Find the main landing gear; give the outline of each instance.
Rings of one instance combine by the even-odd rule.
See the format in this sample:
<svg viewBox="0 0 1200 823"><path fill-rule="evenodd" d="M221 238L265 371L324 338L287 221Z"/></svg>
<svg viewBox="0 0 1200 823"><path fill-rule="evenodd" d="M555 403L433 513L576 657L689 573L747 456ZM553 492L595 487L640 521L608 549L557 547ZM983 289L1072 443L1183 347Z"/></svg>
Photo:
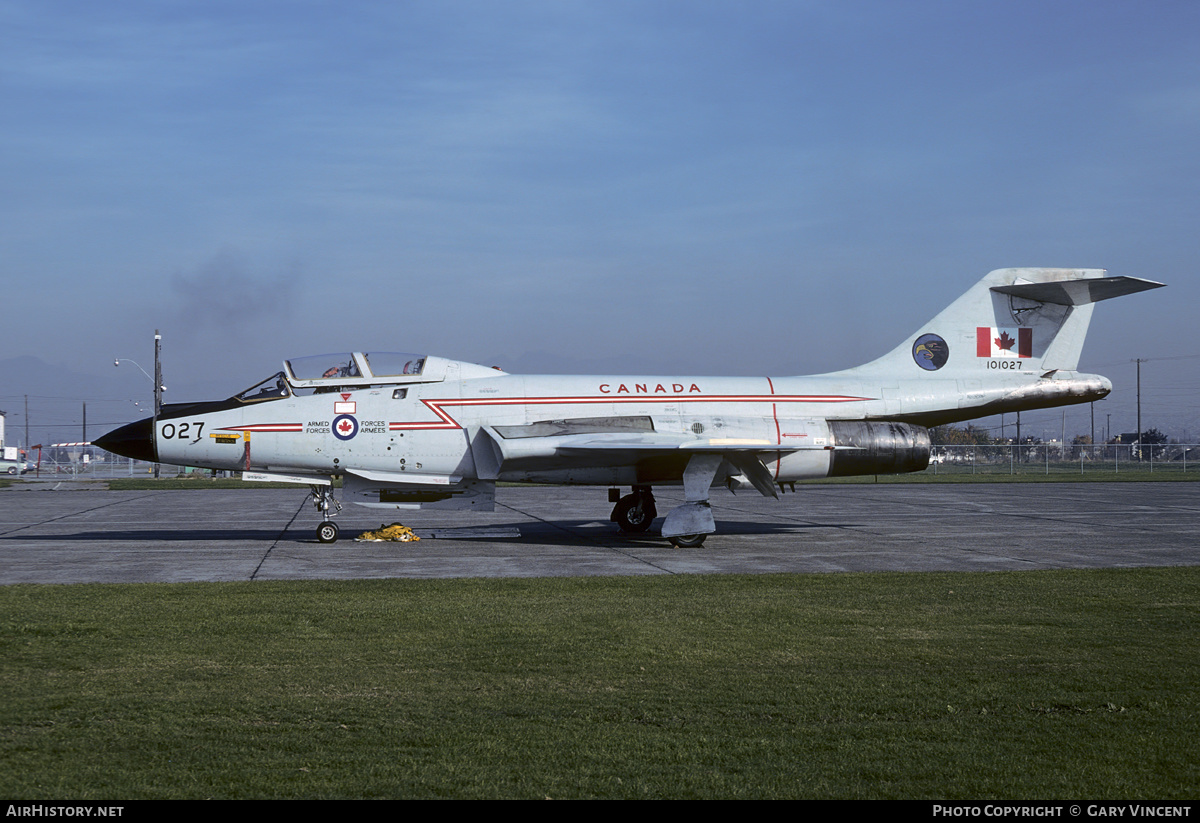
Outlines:
<svg viewBox="0 0 1200 823"><path fill-rule="evenodd" d="M676 548L696 548L701 546L704 542L707 534L692 534L690 535L680 535L668 538L669 542Z"/></svg>
<svg viewBox="0 0 1200 823"><path fill-rule="evenodd" d="M315 507L322 515L322 523L316 528L316 536L319 543L335 543L339 536L339 528L330 518L341 511L341 505L333 496L332 486L310 485L312 499ZM329 513L332 507L333 513Z"/></svg>
<svg viewBox="0 0 1200 823"><path fill-rule="evenodd" d="M631 494L621 496L619 489L610 489L610 502L616 503L609 519L616 522L621 531L628 534L637 534L647 531L658 513L650 486L634 486ZM706 533L667 536L670 543L677 548L694 548L703 545Z"/></svg>
<svg viewBox="0 0 1200 823"><path fill-rule="evenodd" d="M646 531L657 516L654 498L650 486L634 486L631 494L619 497L619 489L610 489L610 502L616 503L610 518L617 523L622 532L631 533L640 533Z"/></svg>

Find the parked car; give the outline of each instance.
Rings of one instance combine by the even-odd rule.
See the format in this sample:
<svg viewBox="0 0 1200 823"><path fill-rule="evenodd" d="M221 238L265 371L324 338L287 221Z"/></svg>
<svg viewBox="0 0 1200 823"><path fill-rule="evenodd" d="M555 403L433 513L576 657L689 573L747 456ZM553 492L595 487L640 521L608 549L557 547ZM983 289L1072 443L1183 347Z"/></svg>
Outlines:
<svg viewBox="0 0 1200 823"><path fill-rule="evenodd" d="M23 460L6 460L0 459L0 473L6 473L10 475L22 474L28 472L31 468L27 462Z"/></svg>

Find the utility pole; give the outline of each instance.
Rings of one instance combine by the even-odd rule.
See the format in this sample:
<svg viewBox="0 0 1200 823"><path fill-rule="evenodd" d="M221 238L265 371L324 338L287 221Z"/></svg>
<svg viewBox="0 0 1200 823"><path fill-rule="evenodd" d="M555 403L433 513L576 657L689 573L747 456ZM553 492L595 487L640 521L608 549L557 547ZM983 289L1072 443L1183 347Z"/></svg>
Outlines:
<svg viewBox="0 0 1200 823"><path fill-rule="evenodd" d="M1138 454L1138 460L1141 461L1142 457L1142 424L1141 409L1140 386L1140 365L1143 359L1139 358L1135 360L1137 368L1137 431L1136 438Z"/></svg>
<svg viewBox="0 0 1200 823"><path fill-rule="evenodd" d="M1016 431L1017 453L1018 459L1023 463L1023 456L1021 434L1020 411L1016 411Z"/></svg>

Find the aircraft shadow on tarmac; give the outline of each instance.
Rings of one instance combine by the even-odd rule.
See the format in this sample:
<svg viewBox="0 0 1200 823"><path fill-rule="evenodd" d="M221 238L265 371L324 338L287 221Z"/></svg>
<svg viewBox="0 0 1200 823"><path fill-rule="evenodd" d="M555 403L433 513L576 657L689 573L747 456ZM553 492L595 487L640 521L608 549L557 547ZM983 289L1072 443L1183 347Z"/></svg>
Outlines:
<svg viewBox="0 0 1200 823"><path fill-rule="evenodd" d="M467 543L483 541L514 546L563 546L597 544L609 545L670 547L667 538L661 536L659 520L647 531L640 533L622 532L607 520L536 520L524 522L505 522L503 526L518 529L519 536L495 537L475 537L465 534L457 534L451 537L433 538L434 543L462 542ZM861 524L839 523L784 523L764 521L739 520L722 523L717 533L709 535L704 547L720 547L722 538L762 536L777 536L798 535L813 529L830 529L861 528ZM419 535L437 527L411 522L405 523ZM351 535L343 523L343 540ZM454 528L465 528L460 523Z"/></svg>
<svg viewBox="0 0 1200 823"><path fill-rule="evenodd" d="M421 539L437 543L466 542L486 542L499 544L541 546L591 544L599 543L632 546L667 546L667 539L660 535L657 524L643 533L623 533L610 523L597 520L534 520L526 522L507 522L502 526L518 529L519 536L489 536L483 526L479 537L468 534L469 526L428 526L417 523L408 523L417 533L442 528L453 528L457 533L449 537ZM294 524L285 529L217 528L210 529L164 528L80 532L36 535L14 535L0 537L0 541L51 543L124 543L135 544L158 543L251 543L270 544L278 541L306 543L318 543L309 524ZM722 522L719 532L710 536L711 546L719 546L722 537L783 536L819 529L861 528L861 524L841 523L785 523L743 520ZM344 524L343 538L336 544L322 544L328 547L354 542L354 536L376 527L369 524L351 527Z"/></svg>
<svg viewBox="0 0 1200 823"><path fill-rule="evenodd" d="M0 539L24 542L43 542L64 543L73 541L86 542L120 542L137 543L160 542L265 542L270 543L282 536L279 530L221 528L217 529L145 529L133 530L89 531L66 534L24 535L10 535Z"/></svg>

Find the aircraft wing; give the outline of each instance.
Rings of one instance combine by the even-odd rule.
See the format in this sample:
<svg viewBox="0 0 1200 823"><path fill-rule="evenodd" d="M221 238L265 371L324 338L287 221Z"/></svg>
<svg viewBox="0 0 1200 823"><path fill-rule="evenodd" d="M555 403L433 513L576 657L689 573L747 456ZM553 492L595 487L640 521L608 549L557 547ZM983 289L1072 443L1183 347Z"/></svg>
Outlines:
<svg viewBox="0 0 1200 823"><path fill-rule="evenodd" d="M611 460L615 455L628 455L636 458L663 454L717 455L733 466L765 497L778 498L774 479L759 454L767 452L774 453L810 450L831 450L838 447L823 445L777 444L765 439L747 438L702 438L671 442L660 437L648 442L640 442L625 436L581 436L579 442L560 446L557 451L564 456L593 455L600 463L606 458Z"/></svg>
<svg viewBox="0 0 1200 823"><path fill-rule="evenodd" d="M736 468L764 496L777 497L774 479L759 455L810 450L828 450L851 447L810 444L781 444L760 438L697 438L680 434L623 431L619 432L555 435L506 439L497 435L490 438L499 452L499 463L506 468L531 468L560 465L564 461L574 465L603 467L635 464L655 458L675 457L682 470L695 455L717 455Z"/></svg>
<svg viewBox="0 0 1200 823"><path fill-rule="evenodd" d="M660 433L631 434L614 432L529 438L514 441L495 438L505 461L535 455L551 455L576 458L594 456L598 465L610 465L631 459L641 459L652 455L710 453L723 455L792 452L806 450L830 450L836 447L826 445L780 444L761 438L702 438Z"/></svg>
<svg viewBox="0 0 1200 823"><path fill-rule="evenodd" d="M623 451L642 454L656 452L660 453L679 452L699 453L774 452L791 452L805 450L826 450L829 446L777 444L766 439L746 438L674 438L670 436L632 437L617 435L589 435L561 439L572 441L556 445L556 451L564 456L591 452L601 454Z"/></svg>

